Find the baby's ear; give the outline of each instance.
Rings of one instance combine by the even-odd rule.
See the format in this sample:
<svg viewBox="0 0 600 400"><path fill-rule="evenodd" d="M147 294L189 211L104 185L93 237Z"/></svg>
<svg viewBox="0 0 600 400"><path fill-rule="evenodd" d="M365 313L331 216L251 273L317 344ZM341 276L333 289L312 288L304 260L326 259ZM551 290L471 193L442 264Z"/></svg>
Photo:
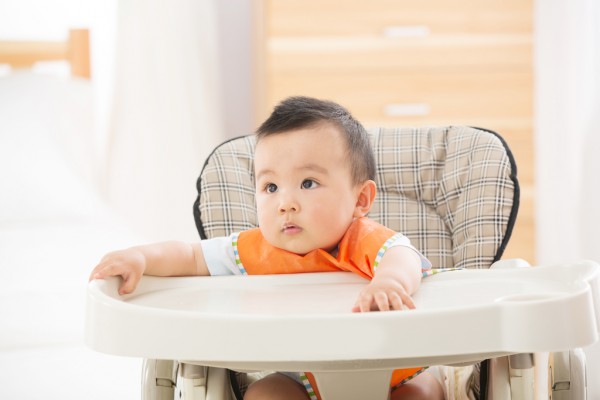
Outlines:
<svg viewBox="0 0 600 400"><path fill-rule="evenodd" d="M356 203L354 215L355 218L366 216L372 206L376 196L376 186L375 182L371 180L368 180L363 183L359 185L357 189L358 191L357 203Z"/></svg>

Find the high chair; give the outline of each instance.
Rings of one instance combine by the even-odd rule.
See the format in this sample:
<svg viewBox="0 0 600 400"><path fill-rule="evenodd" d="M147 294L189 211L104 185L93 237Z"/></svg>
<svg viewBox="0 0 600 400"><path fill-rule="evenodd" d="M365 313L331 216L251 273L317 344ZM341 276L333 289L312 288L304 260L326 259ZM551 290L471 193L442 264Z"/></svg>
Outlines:
<svg viewBox="0 0 600 400"><path fill-rule="evenodd" d="M134 294L118 296L118 277L89 283L85 340L91 348L107 353L144 358L142 399L240 399L246 385L261 376L259 371L311 371L315 376L323 399L387 399L391 371L397 368L447 364L447 383L454 378L448 399L462 396L493 399L549 399L585 399L585 364L579 347L594 343L598 338L600 314L600 267L593 261L529 268L523 260L500 260L518 215L519 191L514 160L505 142L492 131L460 126L420 128L374 129L370 131L377 163L377 199L368 216L409 237L413 245L425 254L436 268L462 268L425 277L414 299L418 309L405 312L351 313L350 308L365 279L346 272L290 275L162 278L144 276ZM254 198L253 169L254 137L246 136L223 143L210 155L197 182L199 196L194 205L194 217L201 238L218 237L257 226Z"/></svg>

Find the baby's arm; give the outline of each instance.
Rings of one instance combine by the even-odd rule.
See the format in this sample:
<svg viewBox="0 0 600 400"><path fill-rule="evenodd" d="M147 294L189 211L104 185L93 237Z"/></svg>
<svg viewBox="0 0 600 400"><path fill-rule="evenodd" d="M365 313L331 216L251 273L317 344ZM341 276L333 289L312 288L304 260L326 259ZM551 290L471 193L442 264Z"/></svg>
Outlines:
<svg viewBox="0 0 600 400"><path fill-rule="evenodd" d="M372 280L360 293L352 311L357 312L400 310L407 308L411 309L415 308L411 295L418 289L421 281L421 260L418 254L410 248L405 246L396 246L388 249L383 256Z"/></svg>
<svg viewBox="0 0 600 400"><path fill-rule="evenodd" d="M106 254L92 272L89 279L101 279L111 276L121 276L123 280L119 289L119 294L126 294L134 291L142 275L165 276L179 276L210 275L199 243L192 244L180 242L162 242L120 250Z"/></svg>

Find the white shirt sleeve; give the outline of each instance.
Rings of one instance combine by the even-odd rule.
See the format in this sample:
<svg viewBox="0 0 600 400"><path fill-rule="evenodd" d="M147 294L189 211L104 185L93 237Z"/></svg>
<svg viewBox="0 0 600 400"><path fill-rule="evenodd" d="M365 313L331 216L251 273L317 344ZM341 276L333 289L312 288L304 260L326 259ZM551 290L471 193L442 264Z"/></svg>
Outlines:
<svg viewBox="0 0 600 400"><path fill-rule="evenodd" d="M202 250L208 270L211 276L234 275L240 275L241 273L236 264L236 259L232 242L234 234L230 235L230 236L207 239L200 242Z"/></svg>
<svg viewBox="0 0 600 400"><path fill-rule="evenodd" d="M417 253L421 261L421 269L424 271L431 270L432 266L431 262L420 252L412 245L409 238L404 235L400 234L396 236L396 240L387 245L388 249L392 247L399 246L403 246L407 247L411 249Z"/></svg>

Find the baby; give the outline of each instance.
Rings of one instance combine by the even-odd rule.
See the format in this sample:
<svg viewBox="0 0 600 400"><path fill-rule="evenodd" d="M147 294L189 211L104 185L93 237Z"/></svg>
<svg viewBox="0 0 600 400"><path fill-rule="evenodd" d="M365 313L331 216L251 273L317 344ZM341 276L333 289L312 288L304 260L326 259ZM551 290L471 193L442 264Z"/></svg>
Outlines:
<svg viewBox="0 0 600 400"><path fill-rule="evenodd" d="M361 290L352 308L354 312L384 311L411 309L415 307L411 296L419 287L423 270L431 268L430 263L412 246L407 238L367 218L376 194L374 158L368 135L362 126L346 109L335 103L304 97L292 97L281 102L257 131L254 161L258 228L196 243L162 242L108 253L92 271L90 279L100 279L110 276L122 276L119 293L124 294L134 291L142 275L173 276L294 273L328 271L351 271L369 279L369 283ZM318 389L310 373L274 373L250 385L243 399L299 399L318 398ZM442 387L432 370L417 368L394 371L391 384L391 399L444 399Z"/></svg>

